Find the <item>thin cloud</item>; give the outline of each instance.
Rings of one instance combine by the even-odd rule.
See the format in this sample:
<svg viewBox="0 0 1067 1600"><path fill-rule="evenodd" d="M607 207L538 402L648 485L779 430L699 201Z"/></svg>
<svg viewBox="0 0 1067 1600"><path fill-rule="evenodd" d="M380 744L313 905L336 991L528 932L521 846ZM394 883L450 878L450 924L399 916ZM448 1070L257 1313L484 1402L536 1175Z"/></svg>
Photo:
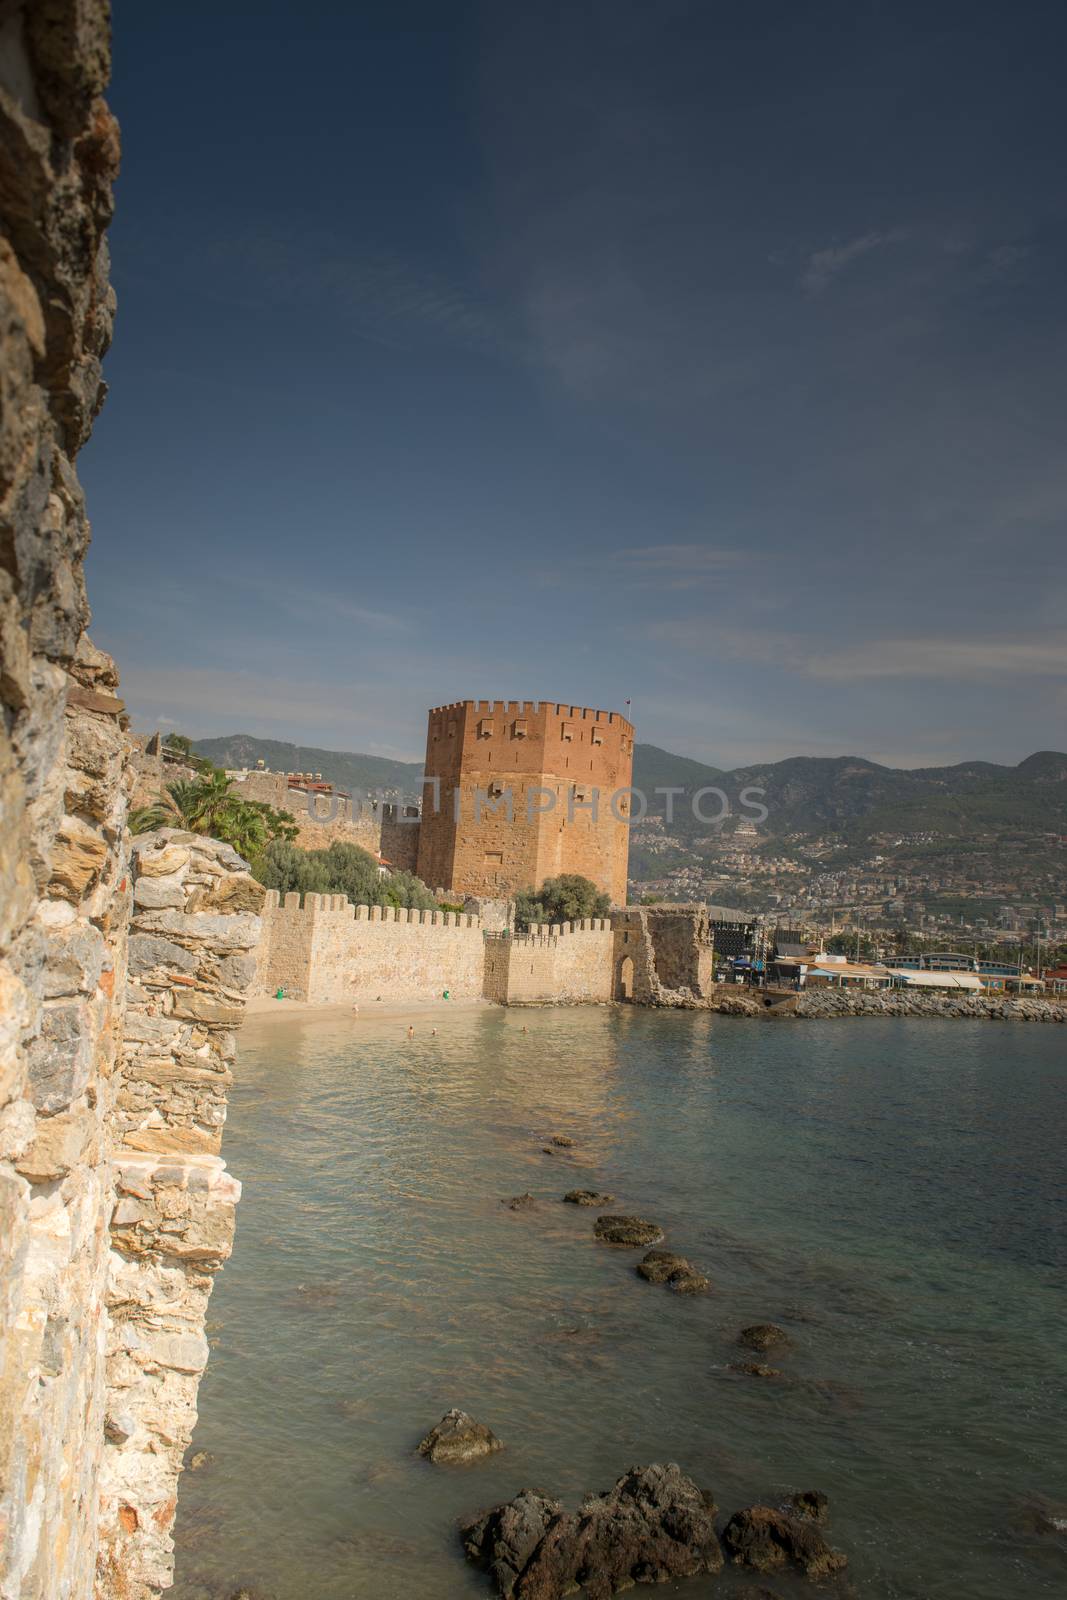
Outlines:
<svg viewBox="0 0 1067 1600"><path fill-rule="evenodd" d="M1067 633L1058 630L1028 635L990 635L961 639L942 637L875 638L832 649L820 649L809 639L754 629L713 626L703 619L665 620L650 622L645 630L651 639L686 652L710 658L766 664L817 680L847 683L899 679L990 683L1005 679L1067 676Z"/></svg>
<svg viewBox="0 0 1067 1600"><path fill-rule="evenodd" d="M810 254L802 282L803 287L809 295L818 295L825 291L832 281L846 271L856 262L873 251L891 243L898 242L907 236L907 229L896 228L888 231L871 230L855 237L842 245L831 246Z"/></svg>

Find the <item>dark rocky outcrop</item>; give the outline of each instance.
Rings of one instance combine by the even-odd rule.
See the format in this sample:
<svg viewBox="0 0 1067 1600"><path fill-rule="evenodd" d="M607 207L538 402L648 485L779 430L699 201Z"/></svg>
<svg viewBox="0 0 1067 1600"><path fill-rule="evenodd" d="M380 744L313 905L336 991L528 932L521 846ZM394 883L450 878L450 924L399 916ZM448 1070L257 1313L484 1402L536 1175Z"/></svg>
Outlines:
<svg viewBox="0 0 1067 1600"><path fill-rule="evenodd" d="M707 1293L711 1287L711 1282L706 1276L692 1269L674 1271L667 1280L667 1287L674 1293L681 1295L693 1295Z"/></svg>
<svg viewBox="0 0 1067 1600"><path fill-rule="evenodd" d="M652 1245L664 1238L664 1232L656 1223L634 1216L622 1216L604 1215L597 1218L595 1226L595 1236L604 1242L634 1248Z"/></svg>
<svg viewBox="0 0 1067 1600"><path fill-rule="evenodd" d="M464 1463L480 1459L503 1448L501 1441L483 1424L477 1422L466 1413L458 1408L452 1408L419 1444L417 1453L434 1463Z"/></svg>
<svg viewBox="0 0 1067 1600"><path fill-rule="evenodd" d="M778 1509L763 1505L754 1505L736 1513L727 1524L722 1534L722 1542L730 1561L765 1573L789 1566L798 1567L809 1579L821 1580L843 1569L847 1564L847 1557L833 1549L809 1519L792 1516Z"/></svg>
<svg viewBox="0 0 1067 1600"><path fill-rule="evenodd" d="M828 1496L819 1490L807 1490L794 1493L789 1497L786 1508L796 1515L818 1523L824 1523L828 1517L829 1503Z"/></svg>
<svg viewBox="0 0 1067 1600"><path fill-rule="evenodd" d="M689 1273L693 1270L687 1258L669 1251L652 1249L647 1252L640 1263L636 1265L635 1270L639 1276L652 1283L665 1283L674 1273Z"/></svg>
<svg viewBox="0 0 1067 1600"><path fill-rule="evenodd" d="M676 1464L632 1468L608 1493L588 1497L574 1514L566 1512L559 1504L530 1489L479 1517L461 1530L468 1557L487 1562L499 1594L510 1600L560 1600L580 1586L589 1600L604 1600L636 1583L666 1583L678 1578L720 1571L724 1562L714 1526L715 1504Z"/></svg>
<svg viewBox="0 0 1067 1600"><path fill-rule="evenodd" d="M790 1343L786 1331L776 1325L767 1323L749 1325L740 1331L737 1342L747 1348L761 1352L774 1347L786 1346Z"/></svg>
<svg viewBox="0 0 1067 1600"><path fill-rule="evenodd" d="M566 1193L563 1197L563 1202L581 1206L598 1206L613 1203L614 1199L612 1195L586 1189L574 1189Z"/></svg>
<svg viewBox="0 0 1067 1600"><path fill-rule="evenodd" d="M535 1197L527 1192L499 1202L511 1211L529 1210L535 1208L537 1204Z"/></svg>
<svg viewBox="0 0 1067 1600"><path fill-rule="evenodd" d="M548 1143L556 1148L569 1149L574 1147L576 1142L573 1138L565 1135L551 1135Z"/></svg>

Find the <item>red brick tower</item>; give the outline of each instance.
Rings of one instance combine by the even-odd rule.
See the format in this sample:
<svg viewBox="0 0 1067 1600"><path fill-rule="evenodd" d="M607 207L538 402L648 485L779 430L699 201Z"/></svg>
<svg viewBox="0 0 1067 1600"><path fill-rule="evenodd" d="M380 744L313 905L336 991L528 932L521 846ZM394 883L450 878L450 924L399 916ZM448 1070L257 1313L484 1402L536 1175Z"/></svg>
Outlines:
<svg viewBox="0 0 1067 1600"><path fill-rule="evenodd" d="M430 710L425 765L426 785L419 836L418 875L432 887L485 896L505 896L562 873L581 873L610 895L614 904L625 905L627 883L629 792L633 751L633 726L618 713L547 702L501 702L468 700Z"/></svg>

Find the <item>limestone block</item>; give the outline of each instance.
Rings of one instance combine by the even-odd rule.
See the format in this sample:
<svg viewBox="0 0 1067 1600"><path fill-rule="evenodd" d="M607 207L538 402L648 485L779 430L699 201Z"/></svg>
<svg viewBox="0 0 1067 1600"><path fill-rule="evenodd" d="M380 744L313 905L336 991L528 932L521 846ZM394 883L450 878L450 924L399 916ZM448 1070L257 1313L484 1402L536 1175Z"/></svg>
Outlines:
<svg viewBox="0 0 1067 1600"><path fill-rule="evenodd" d="M157 1365L172 1368L180 1372L201 1374L207 1363L209 1350L206 1338L202 1333L172 1331L163 1329L146 1332L141 1346Z"/></svg>
<svg viewBox="0 0 1067 1600"><path fill-rule="evenodd" d="M189 912L221 910L231 914L245 912L260 913L266 894L265 888L247 874L227 876L218 880L210 890L196 889L187 904Z"/></svg>
<svg viewBox="0 0 1067 1600"><path fill-rule="evenodd" d="M0 1113L0 1161L17 1161L34 1141L38 1120L34 1106L27 1100L17 1099L9 1102Z"/></svg>
<svg viewBox="0 0 1067 1600"><path fill-rule="evenodd" d="M105 941L99 929L89 923L77 922L66 929L54 932L47 942L48 954L42 977L42 991L45 998L57 998L94 993L100 981L106 953Z"/></svg>
<svg viewBox="0 0 1067 1600"><path fill-rule="evenodd" d="M60 1111L81 1095L88 1086L92 1071L94 1038L90 1008L84 1001L51 1003L43 1008L40 1035L30 1043L27 1052L29 1094L38 1110L50 1114Z"/></svg>
<svg viewBox="0 0 1067 1600"><path fill-rule="evenodd" d="M135 976L157 968L173 970L188 975L198 970L199 958L195 953L169 939L142 933L131 933L127 947L129 970Z"/></svg>
<svg viewBox="0 0 1067 1600"><path fill-rule="evenodd" d="M127 1010L124 1028L126 1043L144 1043L158 1045L172 1044L182 1033L182 1024L165 1016L143 1012Z"/></svg>
<svg viewBox="0 0 1067 1600"><path fill-rule="evenodd" d="M171 843L160 846L156 844L138 850L138 841L134 841L134 850L138 875L157 876L168 876L182 872L188 866L190 859L190 851L183 846ZM152 841L154 836L149 835L147 840Z"/></svg>
<svg viewBox="0 0 1067 1600"><path fill-rule="evenodd" d="M217 1153L221 1142L221 1131L190 1126L180 1127L144 1128L127 1132L122 1140L127 1149L157 1153Z"/></svg>
<svg viewBox="0 0 1067 1600"><path fill-rule="evenodd" d="M223 986L242 991L248 990L252 984L256 970L256 961L253 955L236 953L225 957L218 963L219 979Z"/></svg>
<svg viewBox="0 0 1067 1600"><path fill-rule="evenodd" d="M186 915L176 910L146 911L136 918L138 930L186 940L208 943L220 950L253 950L259 942L260 919L251 913L228 916L219 914L197 913Z"/></svg>
<svg viewBox="0 0 1067 1600"><path fill-rule="evenodd" d="M52 847L50 889L54 895L64 897L75 903L81 899L103 869L108 857L108 844L101 834L77 817L63 815Z"/></svg>
<svg viewBox="0 0 1067 1600"><path fill-rule="evenodd" d="M185 908L185 894L180 873L156 876L142 876L137 879L133 896L135 905L152 909L167 908Z"/></svg>
<svg viewBox="0 0 1067 1600"><path fill-rule="evenodd" d="M172 1014L176 1017L190 1019L207 1023L216 1023L231 1027L239 1025L243 1015L243 1006L236 1006L214 996L193 991L176 994Z"/></svg>
<svg viewBox="0 0 1067 1600"><path fill-rule="evenodd" d="M98 1125L92 1111L84 1110L37 1119L35 1135L28 1149L15 1163L18 1171L32 1183L41 1183L65 1176L81 1163L99 1158L99 1142Z"/></svg>
<svg viewBox="0 0 1067 1600"><path fill-rule="evenodd" d="M29 843L25 815L25 790L10 739L0 723L0 816L5 820L0 829L0 945L7 945L29 914L35 890L34 880L29 863ZM0 642L4 658L8 659L6 635ZM22 628L12 625L19 638L23 637ZM0 602L0 616L6 610Z"/></svg>

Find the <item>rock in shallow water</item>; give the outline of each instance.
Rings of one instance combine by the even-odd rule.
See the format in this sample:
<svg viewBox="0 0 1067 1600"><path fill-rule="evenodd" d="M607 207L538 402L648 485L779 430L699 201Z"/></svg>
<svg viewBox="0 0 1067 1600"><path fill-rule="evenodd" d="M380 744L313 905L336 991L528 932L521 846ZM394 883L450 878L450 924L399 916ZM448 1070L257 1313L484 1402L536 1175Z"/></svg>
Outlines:
<svg viewBox="0 0 1067 1600"><path fill-rule="evenodd" d="M466 1413L458 1408L452 1408L419 1444L418 1453L434 1463L463 1463L478 1459L502 1449L503 1445L487 1426L477 1422Z"/></svg>
<svg viewBox="0 0 1067 1600"><path fill-rule="evenodd" d="M731 1363L728 1370L734 1373L762 1378L780 1378L782 1374L781 1370L763 1363L745 1362L743 1363Z"/></svg>
<svg viewBox="0 0 1067 1600"><path fill-rule="evenodd" d="M823 1492L815 1490L796 1492L789 1497L788 1506L792 1513L818 1523L822 1523L827 1519L829 1506L828 1496Z"/></svg>
<svg viewBox="0 0 1067 1600"><path fill-rule="evenodd" d="M605 1242L631 1247L640 1247L654 1244L664 1238L664 1232L656 1223L633 1216L621 1216L603 1215L597 1219L594 1232L596 1237Z"/></svg>
<svg viewBox="0 0 1067 1600"><path fill-rule="evenodd" d="M537 1204L535 1197L527 1192L499 1202L509 1209L515 1211L535 1208Z"/></svg>
<svg viewBox="0 0 1067 1600"><path fill-rule="evenodd" d="M672 1292L682 1295L692 1295L705 1293L709 1291L711 1287L710 1280L702 1274L691 1269L674 1271L667 1280L667 1286Z"/></svg>
<svg viewBox="0 0 1067 1600"><path fill-rule="evenodd" d="M568 1149L575 1147L575 1140L569 1136L561 1135L552 1135L549 1140L550 1145L560 1148L564 1148Z"/></svg>
<svg viewBox="0 0 1067 1600"><path fill-rule="evenodd" d="M738 1343L753 1350L762 1351L778 1346L787 1345L789 1341L788 1336L782 1328L772 1324L755 1324L742 1329L738 1336Z"/></svg>
<svg viewBox="0 0 1067 1600"><path fill-rule="evenodd" d="M586 1189L576 1189L568 1192L563 1196L563 1202L581 1206L598 1206L613 1203L614 1197L608 1194Z"/></svg>
<svg viewBox="0 0 1067 1600"><path fill-rule="evenodd" d="M468 1557L488 1562L499 1594L509 1600L561 1600L579 1584L589 1600L604 1600L635 1583L659 1583L721 1570L724 1562L714 1526L715 1504L676 1464L632 1468L608 1493L588 1497L574 1514L531 1489L475 1519L461 1530Z"/></svg>
<svg viewBox="0 0 1067 1600"><path fill-rule="evenodd" d="M755 1505L738 1512L728 1521L721 1539L731 1561L765 1573L791 1565L800 1568L808 1578L819 1580L843 1569L848 1564L845 1555L833 1549L810 1520L802 1520L766 1505Z"/></svg>
<svg viewBox="0 0 1067 1600"><path fill-rule="evenodd" d="M653 1250L648 1251L640 1263L636 1265L635 1270L639 1276L652 1283L665 1283L675 1272L692 1272L691 1264L685 1257L666 1250Z"/></svg>

